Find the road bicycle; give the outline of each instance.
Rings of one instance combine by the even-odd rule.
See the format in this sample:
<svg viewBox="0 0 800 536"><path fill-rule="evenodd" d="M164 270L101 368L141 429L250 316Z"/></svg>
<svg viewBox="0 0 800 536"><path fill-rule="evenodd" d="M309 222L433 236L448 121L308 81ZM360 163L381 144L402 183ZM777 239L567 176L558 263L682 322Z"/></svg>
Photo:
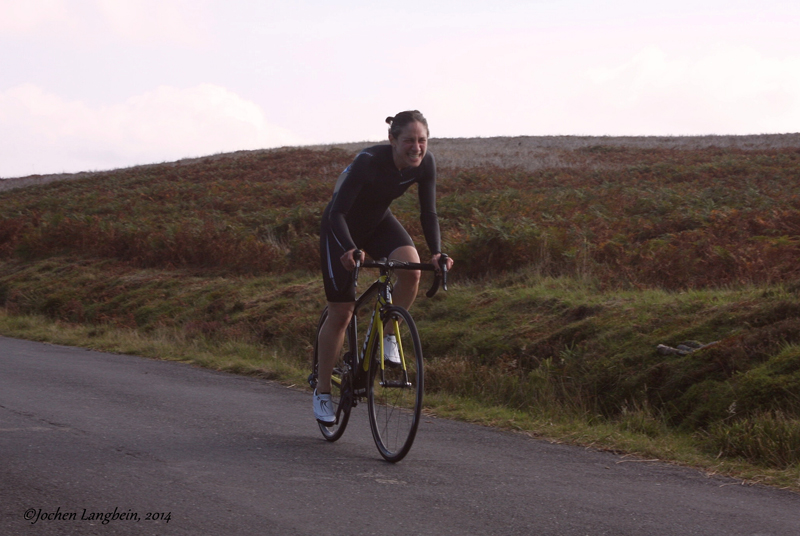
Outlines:
<svg viewBox="0 0 800 536"><path fill-rule="evenodd" d="M436 271L436 275L432 286L426 295L431 298L440 288L447 289L447 255L441 254L439 270L432 264L416 263L385 259L361 262L358 257L352 280L356 286L360 268L377 268L380 272L379 277L356 299L354 312L346 332L344 347L334 366L332 378L332 401L335 408L335 421L331 426L318 423L324 438L332 442L338 440L346 429L352 408L366 397L371 431L380 454L389 462L397 462L404 458L412 446L419 423L422 405L424 380L422 347L414 320L407 310L392 303L392 273L396 270ZM395 334L400 357L400 365L391 365L384 360L384 333L387 329ZM319 331L327 317L327 306L319 319L314 346L312 370L308 380L313 390L317 383ZM366 334L360 337L359 327L363 323L367 323Z"/></svg>

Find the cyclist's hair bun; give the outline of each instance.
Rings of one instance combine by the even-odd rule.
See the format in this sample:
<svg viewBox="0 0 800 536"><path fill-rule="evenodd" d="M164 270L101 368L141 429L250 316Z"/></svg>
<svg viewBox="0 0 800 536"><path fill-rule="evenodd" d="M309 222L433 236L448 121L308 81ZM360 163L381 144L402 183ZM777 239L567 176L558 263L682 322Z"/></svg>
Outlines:
<svg viewBox="0 0 800 536"><path fill-rule="evenodd" d="M416 121L424 125L429 137L429 130L427 121L420 111L416 110L399 112L395 117L390 116L386 118L385 122L390 125L389 134L395 139L399 137L406 125Z"/></svg>

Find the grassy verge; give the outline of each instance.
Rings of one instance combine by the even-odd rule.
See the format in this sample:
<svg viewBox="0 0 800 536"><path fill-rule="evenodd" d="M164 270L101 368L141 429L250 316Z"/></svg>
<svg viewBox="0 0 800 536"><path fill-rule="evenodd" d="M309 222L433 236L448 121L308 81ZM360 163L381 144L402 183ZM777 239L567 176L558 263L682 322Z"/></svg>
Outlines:
<svg viewBox="0 0 800 536"><path fill-rule="evenodd" d="M793 346L782 342L796 321L795 291L782 286L681 292L604 290L582 279L547 277L523 272L483 281L455 281L450 292L429 300L421 297L413 309L426 349L426 413L507 429L550 440L630 454L638 459L655 459L699 468L707 473L731 475L749 483L760 483L800 491L800 463L795 460L797 420L791 406L747 408L768 389L791 389ZM1 283L7 308L0 310L0 331L3 335L189 363L218 370L261 377L305 389L313 328L321 305L319 284L313 274L300 273L258 277L223 277L180 272L133 269L123 265L72 258L52 258L35 263L4 262ZM725 372L724 355L737 353L755 341L761 341L759 358L749 365L740 360L737 370ZM659 343L673 347L689 339L718 344L684 355L658 353ZM705 400L685 386L704 383ZM760 380L761 392L744 380ZM692 379L704 369L704 381Z"/></svg>

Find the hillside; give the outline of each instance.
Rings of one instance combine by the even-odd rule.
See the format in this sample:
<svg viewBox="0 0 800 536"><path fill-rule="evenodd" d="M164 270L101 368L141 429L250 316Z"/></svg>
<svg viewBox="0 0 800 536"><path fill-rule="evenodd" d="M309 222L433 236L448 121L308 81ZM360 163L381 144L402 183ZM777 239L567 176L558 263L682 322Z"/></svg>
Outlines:
<svg viewBox="0 0 800 536"><path fill-rule="evenodd" d="M678 138L592 138L570 137L431 140L439 167L438 203L445 248L456 260L451 291L430 301L421 296L414 308L426 348L430 411L608 447L681 459L662 445L671 437L683 438L699 456L720 456L715 463L684 455L684 463L753 464L752 474L770 474L769 480L800 477L800 150L800 135ZM337 176L363 144L232 153L112 171L4 181L0 199L0 303L6 307L0 330L5 334L144 353L296 382L303 374L316 315L323 304L318 269L317 227ZM424 251L415 195L411 192L392 206ZM152 342L128 348L110 336L122 330ZM44 329L33 318L44 318L54 329ZM474 403L488 409L470 413Z"/></svg>

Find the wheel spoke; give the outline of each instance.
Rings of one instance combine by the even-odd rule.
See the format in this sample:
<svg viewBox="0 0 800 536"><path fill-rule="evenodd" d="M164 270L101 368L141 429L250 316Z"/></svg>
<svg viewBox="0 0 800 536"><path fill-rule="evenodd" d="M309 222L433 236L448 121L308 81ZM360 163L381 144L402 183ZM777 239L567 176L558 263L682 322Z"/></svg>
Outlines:
<svg viewBox="0 0 800 536"><path fill-rule="evenodd" d="M419 422L422 401L423 381L422 358L420 341L412 318L403 308L393 306L388 310L401 353L402 366L396 367L387 366L381 371L377 344L371 367L368 398L370 421L373 436L381 454L386 459L393 462L401 460L408 452L413 442Z"/></svg>

